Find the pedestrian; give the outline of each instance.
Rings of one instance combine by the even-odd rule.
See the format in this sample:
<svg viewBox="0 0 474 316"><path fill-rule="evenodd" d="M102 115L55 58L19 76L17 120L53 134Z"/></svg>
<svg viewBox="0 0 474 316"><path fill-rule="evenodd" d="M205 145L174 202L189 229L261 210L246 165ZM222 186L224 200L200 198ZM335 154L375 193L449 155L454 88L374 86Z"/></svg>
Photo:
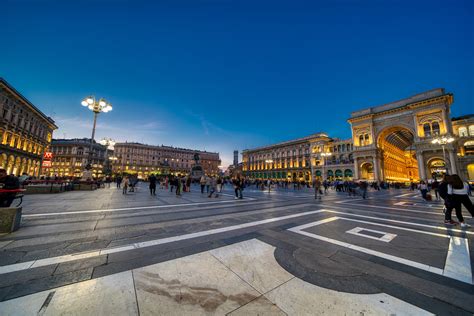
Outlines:
<svg viewBox="0 0 474 316"><path fill-rule="evenodd" d="M222 191L223 183L223 179L220 177L218 177L216 181L217 191L219 193L223 192Z"/></svg>
<svg viewBox="0 0 474 316"><path fill-rule="evenodd" d="M418 188L419 189L423 199L426 201L427 200L427 196L428 188L426 184L423 180L421 180L419 185Z"/></svg>
<svg viewBox="0 0 474 316"><path fill-rule="evenodd" d="M217 191L217 181L215 177L211 176L210 179L210 192L208 196L208 198L211 198L214 193L216 193L215 198L218 198L219 195Z"/></svg>
<svg viewBox="0 0 474 316"><path fill-rule="evenodd" d="M129 177L127 176L125 176L122 180L121 184L122 188L122 192L123 194L127 194L127 192L129 184Z"/></svg>
<svg viewBox="0 0 474 316"><path fill-rule="evenodd" d="M119 174L116 178L116 186L117 188L121 188L121 184L123 179L122 178Z"/></svg>
<svg viewBox="0 0 474 316"><path fill-rule="evenodd" d="M456 174L454 174L449 177L448 184L448 195L452 196L453 205L456 211L456 215L460 221L462 229L471 226L465 223L463 219L461 210L463 205L468 211L471 215L471 217L474 217L474 212L473 205L468 195L468 189L469 185L467 182L463 182L461 178Z"/></svg>
<svg viewBox="0 0 474 316"><path fill-rule="evenodd" d="M13 175L7 175L7 171L1 167L0 172L0 185L1 189L8 190L12 190L19 189L20 185L19 181L17 177ZM5 193L1 193L0 196L0 207L10 207L12 203L16 196L16 192L9 192Z"/></svg>
<svg viewBox="0 0 474 316"><path fill-rule="evenodd" d="M206 184L206 176L204 175L202 175L200 179L201 193L202 194L204 193L204 189Z"/></svg>
<svg viewBox="0 0 474 316"><path fill-rule="evenodd" d="M187 176L186 178L186 182L187 192L190 192L192 181L192 180L191 176Z"/></svg>
<svg viewBox="0 0 474 316"><path fill-rule="evenodd" d="M367 197L368 183L365 181L360 181L360 182L359 186L361 191L362 197L364 199L368 198Z"/></svg>
<svg viewBox="0 0 474 316"><path fill-rule="evenodd" d="M315 199L317 199L321 200L322 191L321 190L321 182L320 180L316 178L313 182L313 186L315 194Z"/></svg>
<svg viewBox="0 0 474 316"><path fill-rule="evenodd" d="M242 189L243 184L239 174L238 176L233 179L233 183L235 194L235 199L243 199L242 191L243 187Z"/></svg>
<svg viewBox="0 0 474 316"><path fill-rule="evenodd" d="M210 190L210 181L211 181L210 177L206 176L206 183L205 181L206 189L206 193L208 194Z"/></svg>
<svg viewBox="0 0 474 316"><path fill-rule="evenodd" d="M452 220L452 211L454 207L453 199L453 195L448 195L448 184L450 181L450 176L448 175L444 175L443 179L439 185L438 188L439 193L440 197L444 200L444 207L443 211L445 215L444 225L455 225L460 224L457 222ZM461 213L456 212L456 214L458 218L458 220L463 221L463 218Z"/></svg>
<svg viewBox="0 0 474 316"><path fill-rule="evenodd" d="M152 173L149 177L149 183L150 195L155 195L156 197L156 185L157 179L155 175L153 174Z"/></svg>
<svg viewBox="0 0 474 316"><path fill-rule="evenodd" d="M435 193L436 200L440 200L439 191L439 183L436 178L432 183L431 186L432 190L433 189Z"/></svg>
<svg viewBox="0 0 474 316"><path fill-rule="evenodd" d="M181 180L180 179L180 175L179 175L173 179L175 179L174 185L176 186L176 196L181 196L182 186Z"/></svg>

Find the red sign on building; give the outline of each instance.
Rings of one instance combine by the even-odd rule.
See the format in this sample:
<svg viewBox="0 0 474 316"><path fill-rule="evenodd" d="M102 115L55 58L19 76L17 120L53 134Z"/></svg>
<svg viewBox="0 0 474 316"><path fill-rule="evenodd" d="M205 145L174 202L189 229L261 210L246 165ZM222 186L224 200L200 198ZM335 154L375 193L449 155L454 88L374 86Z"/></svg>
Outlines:
<svg viewBox="0 0 474 316"><path fill-rule="evenodd" d="M45 168L50 168L51 166L51 161L47 160L44 160L42 163L42 167Z"/></svg>
<svg viewBox="0 0 474 316"><path fill-rule="evenodd" d="M51 152L44 152L44 157L43 155L44 160L52 160L53 157L53 153Z"/></svg>

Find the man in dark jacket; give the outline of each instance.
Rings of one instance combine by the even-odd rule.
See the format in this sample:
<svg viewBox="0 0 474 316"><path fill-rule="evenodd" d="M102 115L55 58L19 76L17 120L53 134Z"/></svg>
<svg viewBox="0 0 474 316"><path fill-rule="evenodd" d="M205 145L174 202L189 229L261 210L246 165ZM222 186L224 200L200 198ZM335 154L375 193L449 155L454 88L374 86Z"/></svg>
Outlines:
<svg viewBox="0 0 474 316"><path fill-rule="evenodd" d="M19 188L20 186L18 178L12 175L7 175L7 173L5 169L1 168L0 171L0 188L6 190L20 189ZM0 193L0 207L10 207L16 195L16 193Z"/></svg>

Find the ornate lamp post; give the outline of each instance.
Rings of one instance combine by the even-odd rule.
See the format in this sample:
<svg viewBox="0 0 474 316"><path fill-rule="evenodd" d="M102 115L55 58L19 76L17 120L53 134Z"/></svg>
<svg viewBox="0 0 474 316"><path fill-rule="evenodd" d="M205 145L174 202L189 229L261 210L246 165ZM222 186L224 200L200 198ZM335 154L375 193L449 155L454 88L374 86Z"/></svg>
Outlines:
<svg viewBox="0 0 474 316"><path fill-rule="evenodd" d="M430 142L433 144L437 144L441 145L443 153L443 157L445 164L445 168L446 174L448 174L447 159L446 160L445 145L446 145L453 142L455 140L453 137L449 136L438 136L440 137L436 137ZM452 162L449 163L452 164Z"/></svg>
<svg viewBox="0 0 474 316"><path fill-rule="evenodd" d="M327 176L326 178L326 168L327 160L332 154L331 152L327 152L327 153L324 152L320 154L323 158L324 159L323 168L323 175L324 179L322 180L326 180Z"/></svg>
<svg viewBox="0 0 474 316"><path fill-rule="evenodd" d="M268 164L273 164L273 160L271 159L266 160L265 161L267 164L268 167ZM269 191L267 192L270 192L271 188L270 182L268 185L269 185L268 188ZM270 172L268 175L268 178L270 178Z"/></svg>
<svg viewBox="0 0 474 316"><path fill-rule="evenodd" d="M88 159L88 163L85 168L87 170L91 170L92 158L92 154L94 138L95 134L96 124L98 114L102 112L106 113L112 110L112 105L102 98L97 101L94 96L87 96L81 103L82 106L86 107L90 110L94 112L94 118L93 125L92 134L89 152Z"/></svg>

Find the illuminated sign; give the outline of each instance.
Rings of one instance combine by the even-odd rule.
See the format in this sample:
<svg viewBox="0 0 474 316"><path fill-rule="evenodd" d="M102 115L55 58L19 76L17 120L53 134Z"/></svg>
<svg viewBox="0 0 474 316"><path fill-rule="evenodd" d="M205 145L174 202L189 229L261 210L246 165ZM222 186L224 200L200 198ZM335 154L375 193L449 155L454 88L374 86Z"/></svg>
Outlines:
<svg viewBox="0 0 474 316"><path fill-rule="evenodd" d="M46 160L42 162L42 167L45 168L50 168L51 166L51 161L48 161Z"/></svg>
<svg viewBox="0 0 474 316"><path fill-rule="evenodd" d="M52 160L53 156L53 153L51 152L44 152L44 154L43 158L46 160Z"/></svg>

